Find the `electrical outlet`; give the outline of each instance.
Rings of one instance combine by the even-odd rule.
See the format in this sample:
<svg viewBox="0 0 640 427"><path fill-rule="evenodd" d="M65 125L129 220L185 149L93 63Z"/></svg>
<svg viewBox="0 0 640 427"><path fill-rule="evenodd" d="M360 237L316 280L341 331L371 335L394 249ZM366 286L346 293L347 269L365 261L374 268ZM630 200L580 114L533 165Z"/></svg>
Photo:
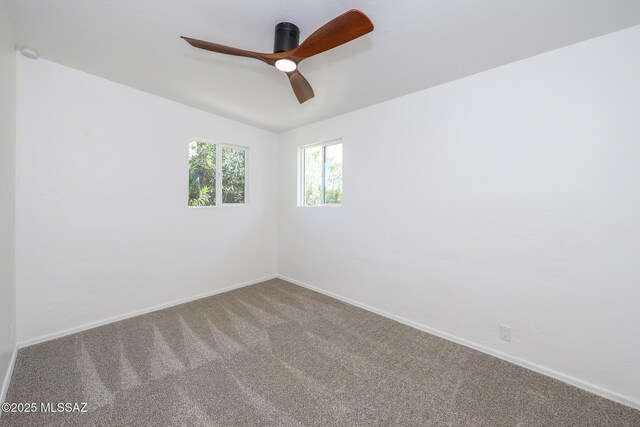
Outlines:
<svg viewBox="0 0 640 427"><path fill-rule="evenodd" d="M511 327L504 325L500 325L500 329L499 333L501 339L507 341L511 342Z"/></svg>

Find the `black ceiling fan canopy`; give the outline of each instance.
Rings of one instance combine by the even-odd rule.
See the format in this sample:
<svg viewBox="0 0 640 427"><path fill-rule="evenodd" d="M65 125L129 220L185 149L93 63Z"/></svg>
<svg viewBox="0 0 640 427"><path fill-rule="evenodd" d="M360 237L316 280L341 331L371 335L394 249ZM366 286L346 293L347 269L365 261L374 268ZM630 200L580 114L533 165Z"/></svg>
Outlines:
<svg viewBox="0 0 640 427"><path fill-rule="evenodd" d="M299 46L299 38L300 30L295 24L287 22L281 22L275 26L274 49L274 53L286 52Z"/></svg>

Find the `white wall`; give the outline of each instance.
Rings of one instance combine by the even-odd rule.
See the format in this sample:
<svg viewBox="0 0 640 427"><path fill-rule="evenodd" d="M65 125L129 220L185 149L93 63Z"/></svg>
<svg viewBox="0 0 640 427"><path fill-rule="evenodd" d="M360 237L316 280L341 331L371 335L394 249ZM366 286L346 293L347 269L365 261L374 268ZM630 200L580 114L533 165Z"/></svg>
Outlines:
<svg viewBox="0 0 640 427"><path fill-rule="evenodd" d="M10 332L15 326L15 310L16 306L15 281L15 155L16 75L15 48L6 8L5 0L0 0L0 402L3 402L7 376L10 372L10 366L15 346L15 333Z"/></svg>
<svg viewBox="0 0 640 427"><path fill-rule="evenodd" d="M17 281L19 342L31 342L45 336L166 303L246 282L273 276L276 272L276 135L154 96L41 59L32 60L19 55L18 60L17 110L17 170L16 221ZM187 208L188 143L194 136L248 147L248 207Z"/></svg>
<svg viewBox="0 0 640 427"><path fill-rule="evenodd" d="M640 54L640 27L635 27L285 133L279 139L279 274L389 313L492 352L542 370L640 408ZM344 173L344 205L340 208L296 208L296 146L343 137ZM498 329L501 322L512 326L512 343L499 340Z"/></svg>

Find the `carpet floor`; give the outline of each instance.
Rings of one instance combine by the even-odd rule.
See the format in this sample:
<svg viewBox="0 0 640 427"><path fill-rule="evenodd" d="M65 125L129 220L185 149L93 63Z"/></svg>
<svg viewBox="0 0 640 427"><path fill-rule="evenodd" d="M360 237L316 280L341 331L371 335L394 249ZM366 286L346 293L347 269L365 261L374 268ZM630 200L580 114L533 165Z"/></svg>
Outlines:
<svg viewBox="0 0 640 427"><path fill-rule="evenodd" d="M19 350L6 402L64 403L87 402L87 413L43 413L4 413L0 418L1 426L76 425L213 425L342 426L359 425L460 426L640 426L640 412L496 358L425 333L282 280L273 280L67 336Z"/></svg>

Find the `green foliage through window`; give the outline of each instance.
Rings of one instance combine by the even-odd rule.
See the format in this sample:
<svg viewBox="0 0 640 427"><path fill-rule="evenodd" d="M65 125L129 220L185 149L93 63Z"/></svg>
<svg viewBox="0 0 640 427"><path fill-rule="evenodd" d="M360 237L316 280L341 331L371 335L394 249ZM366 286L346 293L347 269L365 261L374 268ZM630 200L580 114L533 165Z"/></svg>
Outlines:
<svg viewBox="0 0 640 427"><path fill-rule="evenodd" d="M340 204L343 202L342 183L342 144L332 144L330 145L318 145L302 149L302 156L304 164L303 171L304 205L311 206L325 204Z"/></svg>
<svg viewBox="0 0 640 427"><path fill-rule="evenodd" d="M340 204L343 202L342 183L342 144L333 144L325 147L325 203L330 204Z"/></svg>
<svg viewBox="0 0 640 427"><path fill-rule="evenodd" d="M219 204L245 204L246 149L234 148L211 143L194 141L189 144L189 169L188 206L215 206ZM219 172L216 166L219 162L223 166Z"/></svg>
<svg viewBox="0 0 640 427"><path fill-rule="evenodd" d="M222 150L222 193L223 203L245 203L245 150L233 148L223 147Z"/></svg>
<svg viewBox="0 0 640 427"><path fill-rule="evenodd" d="M216 202L216 145L208 143L198 142L190 142L189 149L189 195L188 206L215 206Z"/></svg>
<svg viewBox="0 0 640 427"><path fill-rule="evenodd" d="M311 147L304 150L304 174L305 202L306 205L317 205L322 203L322 157L323 147Z"/></svg>

